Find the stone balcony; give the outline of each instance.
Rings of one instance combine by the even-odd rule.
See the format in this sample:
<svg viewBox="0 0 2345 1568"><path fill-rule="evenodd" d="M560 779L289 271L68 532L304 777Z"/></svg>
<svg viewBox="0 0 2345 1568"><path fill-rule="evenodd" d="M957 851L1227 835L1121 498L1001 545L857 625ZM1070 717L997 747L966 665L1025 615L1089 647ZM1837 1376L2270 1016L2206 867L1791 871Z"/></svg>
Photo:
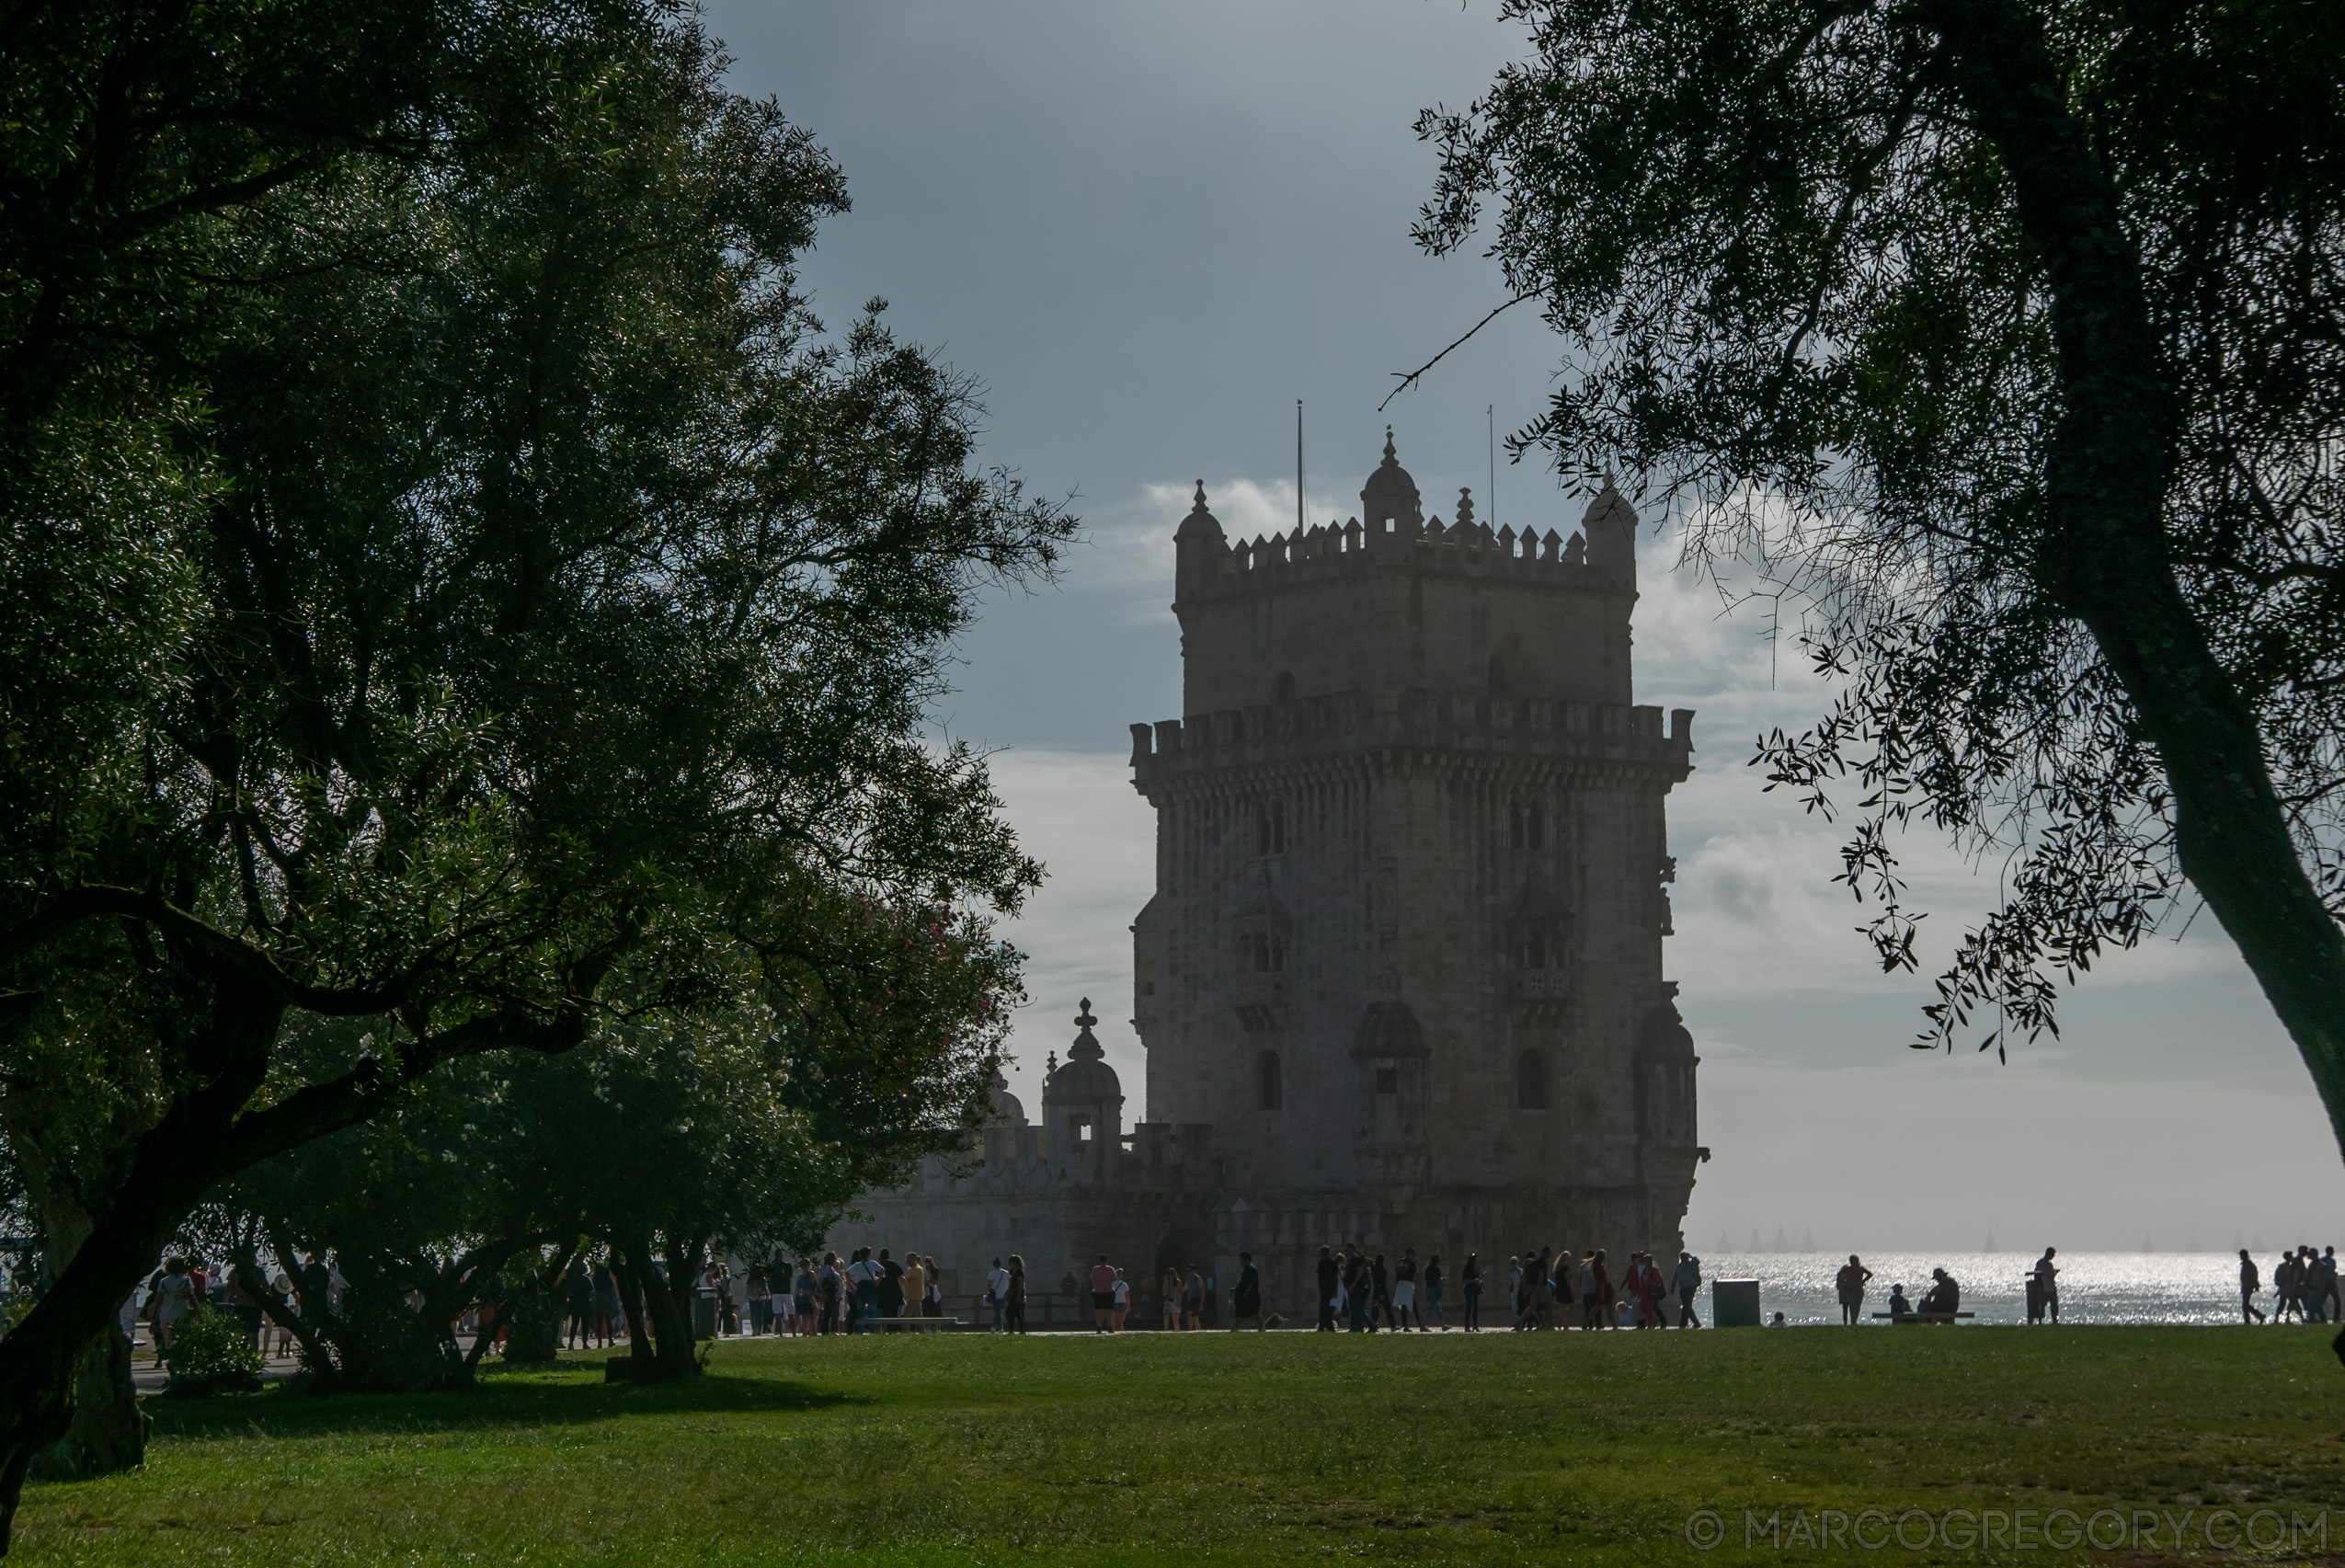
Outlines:
<svg viewBox="0 0 2345 1568"><path fill-rule="evenodd" d="M1130 727L1136 785L1142 790L1175 776L1221 768L1375 750L1529 756L1663 775L1674 784L1690 773L1692 710L1671 710L1665 731L1662 708L1545 698L1512 698L1415 688L1379 701L1358 690Z"/></svg>

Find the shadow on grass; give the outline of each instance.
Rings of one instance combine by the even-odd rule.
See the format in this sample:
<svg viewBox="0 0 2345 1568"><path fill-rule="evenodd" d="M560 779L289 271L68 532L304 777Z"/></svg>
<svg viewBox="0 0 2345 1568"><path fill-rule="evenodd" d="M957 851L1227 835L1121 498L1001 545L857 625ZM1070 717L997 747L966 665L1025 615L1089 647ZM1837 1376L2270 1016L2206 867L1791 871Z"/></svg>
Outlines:
<svg viewBox="0 0 2345 1568"><path fill-rule="evenodd" d="M543 1371L490 1371L476 1389L431 1393L313 1395L283 1382L257 1393L191 1400L146 1402L156 1439L288 1438L352 1433L415 1433L500 1427L585 1425L640 1415L697 1414L783 1414L827 1409L860 1401L800 1381L732 1375L715 1369L686 1383L653 1385L605 1384L597 1363L591 1375L568 1366Z"/></svg>

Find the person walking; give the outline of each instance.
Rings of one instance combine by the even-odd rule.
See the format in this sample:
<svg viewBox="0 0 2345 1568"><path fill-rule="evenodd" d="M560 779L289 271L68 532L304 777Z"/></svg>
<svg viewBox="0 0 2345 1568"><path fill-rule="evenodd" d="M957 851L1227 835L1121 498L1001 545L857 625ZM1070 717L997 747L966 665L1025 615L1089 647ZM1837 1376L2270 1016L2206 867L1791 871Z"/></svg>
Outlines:
<svg viewBox="0 0 2345 1568"><path fill-rule="evenodd" d="M1385 1254L1375 1253L1370 1267L1372 1295L1371 1323L1380 1322L1389 1332L1393 1326L1390 1275Z"/></svg>
<svg viewBox="0 0 2345 1568"><path fill-rule="evenodd" d="M1119 1267L1115 1272L1115 1277L1111 1291L1114 1304L1112 1332L1118 1333L1124 1332L1127 1316L1129 1310L1131 1290L1123 1269Z"/></svg>
<svg viewBox="0 0 2345 1568"><path fill-rule="evenodd" d="M1424 1305L1443 1333L1449 1329L1442 1302L1445 1279L1439 1254L1436 1253L1429 1256L1424 1270L1423 1295ZM1420 1311L1420 1323L1424 1322L1424 1312Z"/></svg>
<svg viewBox="0 0 2345 1568"><path fill-rule="evenodd" d="M990 1332L997 1333L1005 1332L1008 1273L1000 1256L995 1256L986 1278L986 1299L989 1313Z"/></svg>
<svg viewBox="0 0 2345 1568"><path fill-rule="evenodd" d="M2031 1281L2040 1310L2054 1326L2059 1322L2059 1299L2056 1280L2060 1271L2055 1263L2056 1249L2048 1245L2033 1268Z"/></svg>
<svg viewBox="0 0 2345 1568"><path fill-rule="evenodd" d="M1373 1333L1377 1330L1373 1319L1373 1283L1369 1266L1364 1255L1356 1251L1351 1253L1344 1280L1344 1288L1351 1317L1350 1333Z"/></svg>
<svg viewBox="0 0 2345 1568"><path fill-rule="evenodd" d="M2239 1281L2242 1301L2243 1322L2265 1322L2265 1314L2253 1302L2261 1287L2260 1274L2247 1250L2243 1248L2237 1253L2240 1260Z"/></svg>
<svg viewBox="0 0 2345 1568"><path fill-rule="evenodd" d="M1394 1270L1391 1289L1391 1304L1393 1325L1398 1332L1407 1332L1410 1327L1410 1318L1416 1310L1416 1265L1413 1249L1405 1249ZM1417 1324L1418 1331L1424 1331L1421 1315Z"/></svg>
<svg viewBox="0 0 2345 1568"><path fill-rule="evenodd" d="M153 1283L150 1310L154 1336L157 1367L166 1362L170 1345L179 1326L195 1312L196 1290L186 1258L175 1255L166 1261L160 1276Z"/></svg>
<svg viewBox="0 0 2345 1568"><path fill-rule="evenodd" d="M1591 1252L1581 1255L1572 1274L1582 1315L1584 1333L1596 1327L1596 1281L1594 1268L1595 1253Z"/></svg>
<svg viewBox="0 0 2345 1568"><path fill-rule="evenodd" d="M1177 1265L1168 1265L1159 1283L1161 1330L1167 1332L1177 1332L1181 1326L1180 1299L1183 1284L1182 1276Z"/></svg>
<svg viewBox="0 0 2345 1568"><path fill-rule="evenodd" d="M1678 1327L1698 1329L1701 1326L1697 1316L1695 1303L1702 1280L1699 1260L1688 1252L1682 1251L1673 1279L1679 1305Z"/></svg>
<svg viewBox="0 0 2345 1568"><path fill-rule="evenodd" d="M566 1313L565 1349L589 1348L592 1336L593 1285L589 1265L582 1260L574 1260L565 1276L564 1288Z"/></svg>
<svg viewBox="0 0 2345 1568"><path fill-rule="evenodd" d="M1013 1253L1009 1258L1004 1288L1004 1332L1023 1335L1026 1333L1026 1282L1025 1268L1021 1255Z"/></svg>
<svg viewBox="0 0 2345 1568"><path fill-rule="evenodd" d="M1839 1269L1836 1277L1836 1288L1842 1312L1844 1326L1857 1326L1861 1321L1866 1285L1873 1276L1872 1271L1865 1267L1857 1254L1849 1254L1847 1265Z"/></svg>
<svg viewBox="0 0 2345 1568"><path fill-rule="evenodd" d="M1484 1288L1478 1253L1470 1253L1462 1267L1460 1275L1461 1291L1464 1306L1464 1329L1468 1332L1480 1332L1480 1305Z"/></svg>
<svg viewBox="0 0 2345 1568"><path fill-rule="evenodd" d="M1115 1286L1119 1272L1109 1263L1106 1254L1100 1254L1090 1273L1090 1292L1094 1319L1094 1333L1110 1333L1115 1305Z"/></svg>
<svg viewBox="0 0 2345 1568"><path fill-rule="evenodd" d="M1232 1299L1232 1332L1250 1327L1259 1331L1266 1330L1263 1320L1260 1275L1249 1251L1239 1253L1240 1271Z"/></svg>
<svg viewBox="0 0 2345 1568"><path fill-rule="evenodd" d="M1599 1247L1593 1255L1591 1300L1593 1305L1592 1316L1605 1328L1618 1327L1613 1311L1614 1288L1608 1273L1607 1250Z"/></svg>
<svg viewBox="0 0 2345 1568"><path fill-rule="evenodd" d="M878 1315L880 1305L880 1282L884 1276L882 1266L872 1255L872 1248L865 1246L854 1250L852 1260L845 1271L845 1282L849 1296L845 1331L851 1335L871 1332L869 1325L871 1320Z"/></svg>
<svg viewBox="0 0 2345 1568"><path fill-rule="evenodd" d="M825 1252L820 1270L816 1275L818 1303L818 1333L823 1335L837 1333L842 1329L842 1309L848 1310L846 1299L852 1287L834 1252Z"/></svg>
<svg viewBox="0 0 2345 1568"><path fill-rule="evenodd" d="M1202 1331L1205 1325L1203 1320L1207 1290L1207 1283L1200 1265L1193 1264L1188 1270L1183 1288L1181 1299L1183 1322L1189 1331Z"/></svg>
<svg viewBox="0 0 2345 1568"><path fill-rule="evenodd" d="M1336 1301L1339 1287L1339 1267L1329 1246L1321 1245L1317 1265L1318 1300L1318 1319L1315 1332L1331 1333L1336 1330Z"/></svg>

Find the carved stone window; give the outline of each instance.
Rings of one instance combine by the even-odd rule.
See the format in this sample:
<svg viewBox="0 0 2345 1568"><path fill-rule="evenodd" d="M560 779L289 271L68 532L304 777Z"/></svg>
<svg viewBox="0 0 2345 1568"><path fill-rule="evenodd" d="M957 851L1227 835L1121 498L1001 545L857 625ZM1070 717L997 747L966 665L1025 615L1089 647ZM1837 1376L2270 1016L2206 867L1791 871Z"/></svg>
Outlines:
<svg viewBox="0 0 2345 1568"><path fill-rule="evenodd" d="M1397 1066L1379 1066L1376 1070L1376 1091L1379 1095L1398 1094L1400 1073Z"/></svg>
<svg viewBox="0 0 2345 1568"><path fill-rule="evenodd" d="M1272 1113L1283 1108L1283 1074L1280 1059L1276 1052L1265 1050L1258 1054L1256 1061L1256 1099L1258 1110Z"/></svg>
<svg viewBox="0 0 2345 1568"><path fill-rule="evenodd" d="M1547 1070L1543 1056L1535 1048L1522 1051L1517 1059L1516 1106L1522 1110L1544 1110L1548 1108Z"/></svg>
<svg viewBox="0 0 2345 1568"><path fill-rule="evenodd" d="M1546 848L1547 831L1547 813L1543 799L1532 796L1516 799L1513 803L1510 814L1509 835L1510 847L1516 850L1542 851Z"/></svg>

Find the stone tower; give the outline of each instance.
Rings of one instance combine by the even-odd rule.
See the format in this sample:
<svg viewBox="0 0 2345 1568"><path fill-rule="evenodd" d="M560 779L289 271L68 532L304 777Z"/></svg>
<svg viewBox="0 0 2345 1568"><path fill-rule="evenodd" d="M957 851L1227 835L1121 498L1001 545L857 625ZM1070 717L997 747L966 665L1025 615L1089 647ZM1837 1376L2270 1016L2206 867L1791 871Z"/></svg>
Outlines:
<svg viewBox="0 0 2345 1568"><path fill-rule="evenodd" d="M1675 1248L1697 1164L1693 1048L1662 965L1670 923L1664 796L1689 773L1691 712L1632 706L1630 667L1636 513L1608 483L1571 539L1480 526L1462 490L1451 523L1427 517L1388 432L1381 464L1365 482L1358 518L1285 537L1229 542L1199 487L1175 538L1185 719L1133 727L1135 784L1158 811L1156 893L1135 922L1135 1024L1146 1047L1150 1123L1212 1127L1217 1272L1233 1276L1239 1248L1254 1252L1275 1305L1308 1310L1310 1268L1321 1243L1350 1240L1491 1261L1527 1245Z"/></svg>

